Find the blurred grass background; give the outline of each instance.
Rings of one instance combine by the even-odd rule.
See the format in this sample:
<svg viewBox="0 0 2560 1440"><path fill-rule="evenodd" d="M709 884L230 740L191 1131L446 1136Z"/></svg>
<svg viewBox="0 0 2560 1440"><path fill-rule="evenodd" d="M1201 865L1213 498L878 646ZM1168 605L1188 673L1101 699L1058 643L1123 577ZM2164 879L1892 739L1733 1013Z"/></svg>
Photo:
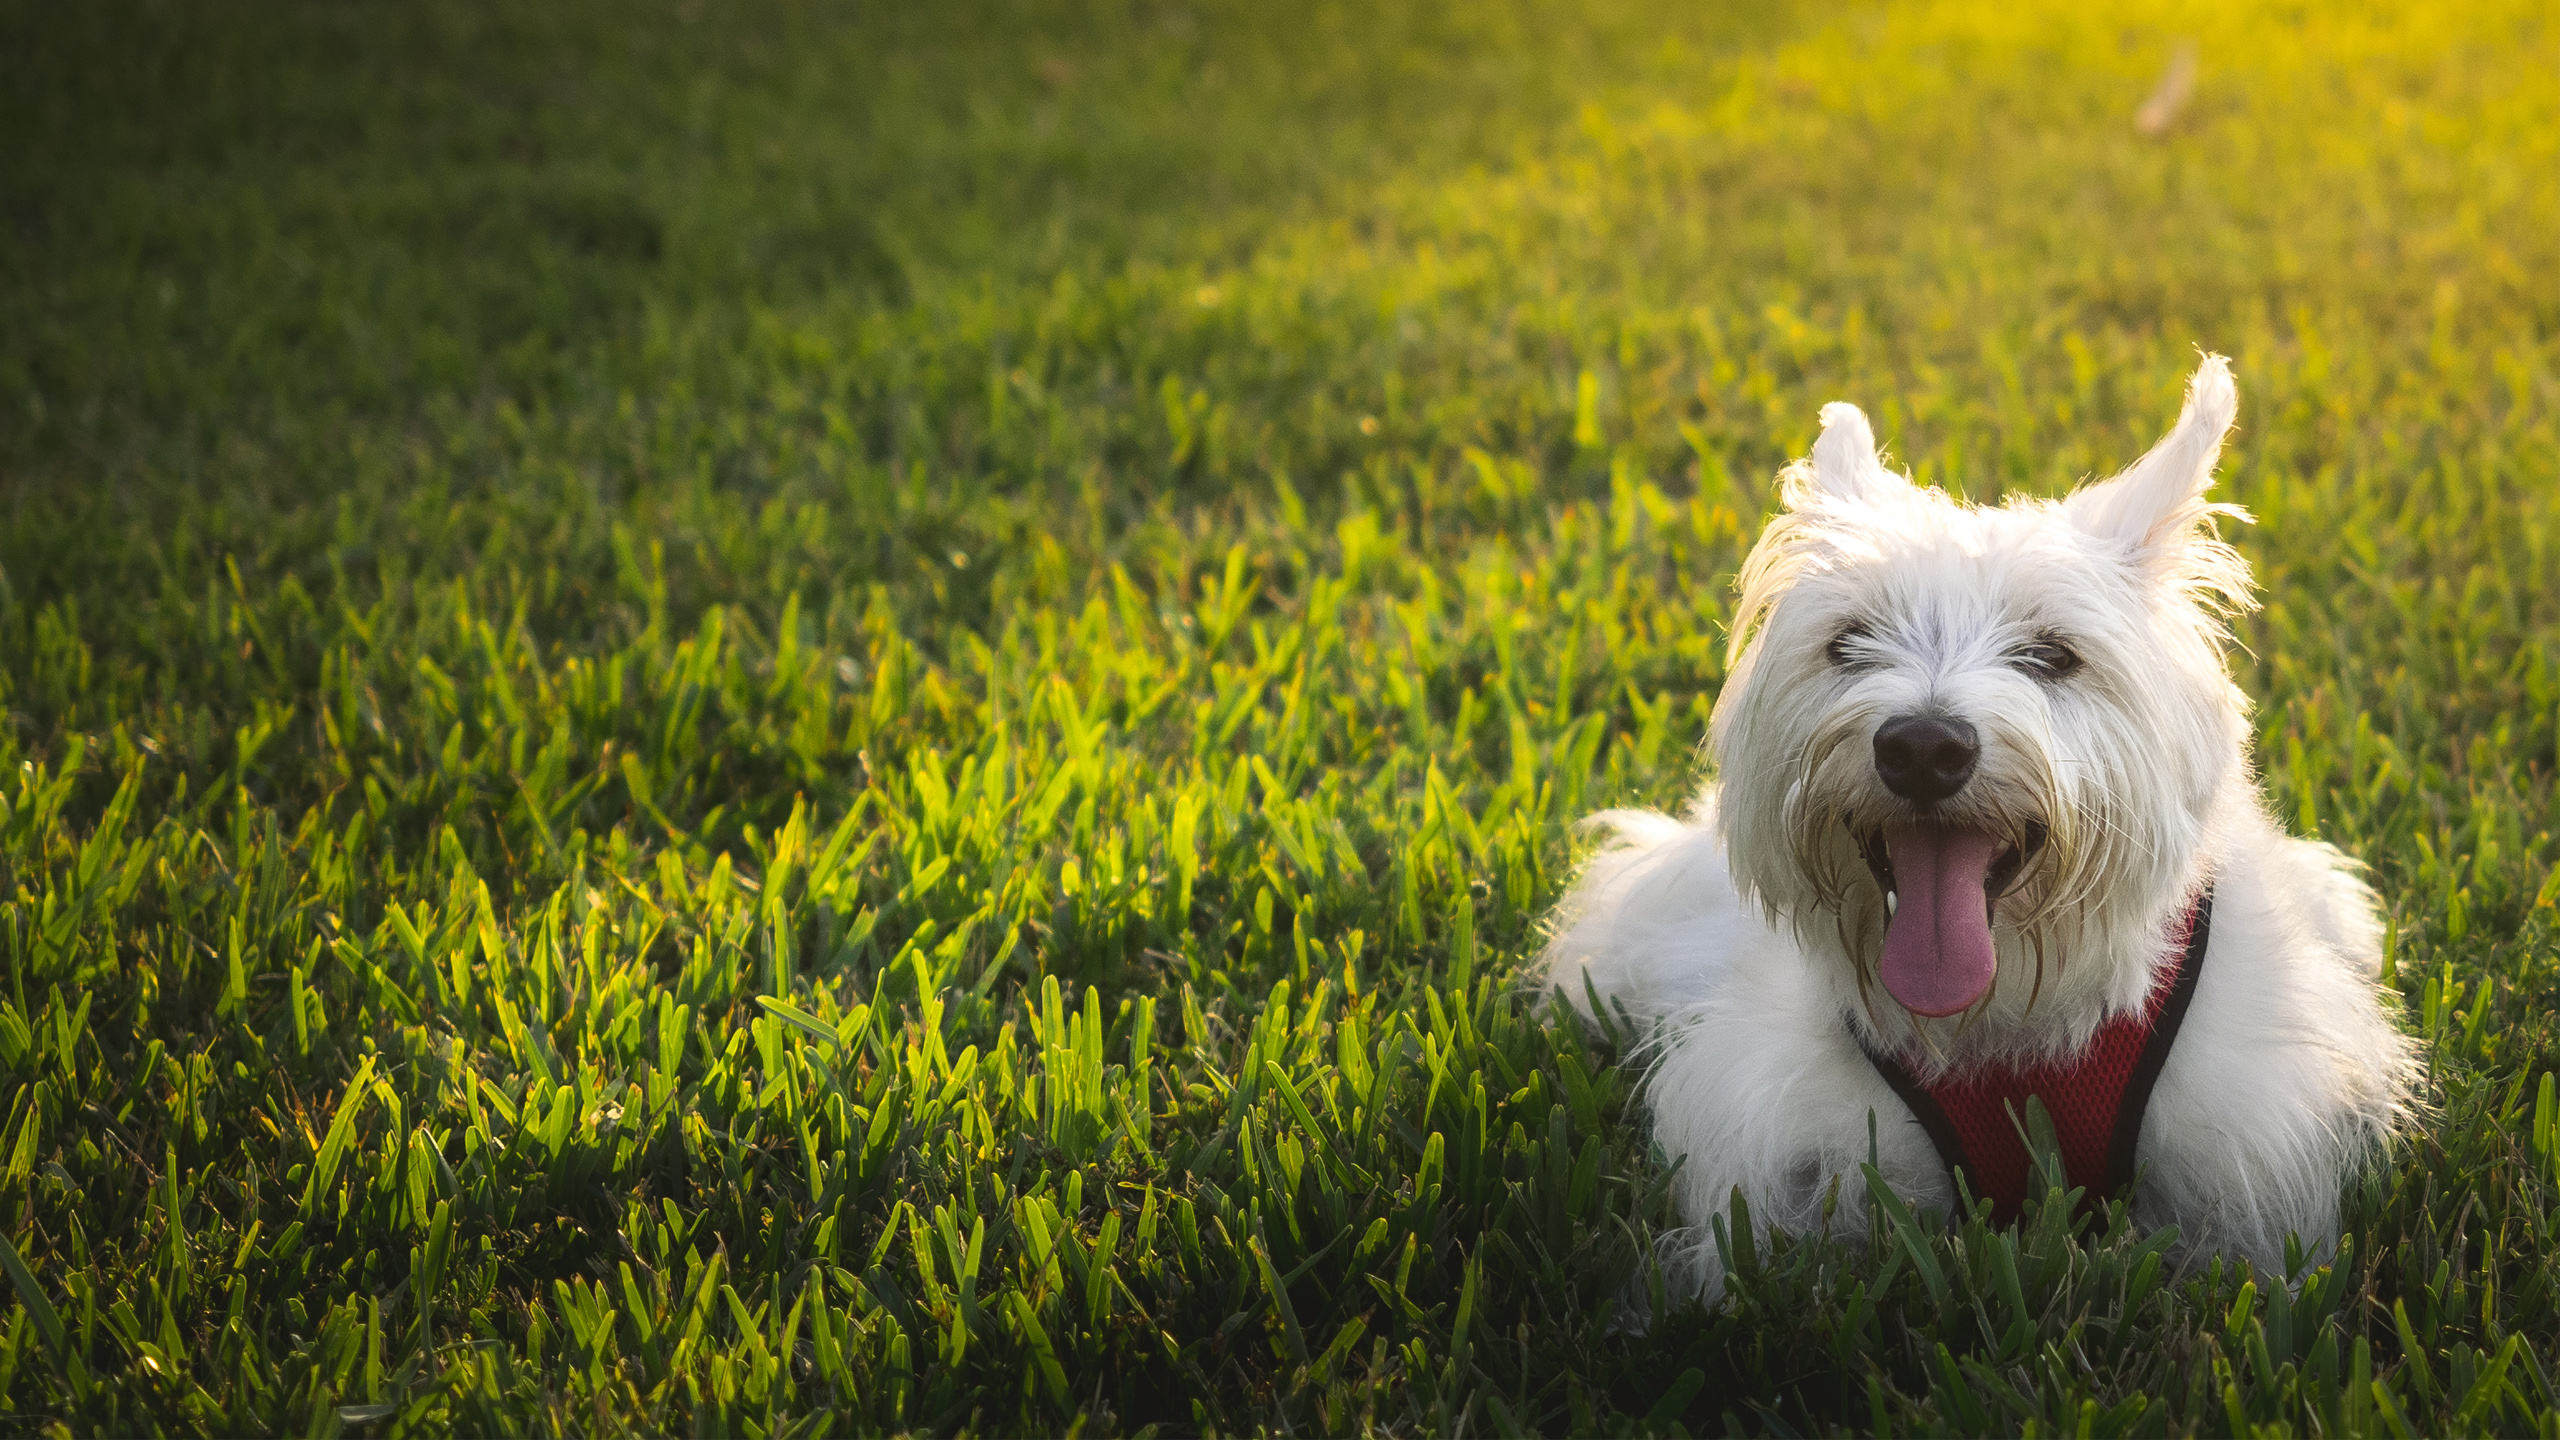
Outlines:
<svg viewBox="0 0 2560 1440"><path fill-rule="evenodd" d="M2019 7L1950 2L1860 9L1019 4L898 13L783 5L0 6L0 507L1 1207L11 1279L0 1388L12 1427L86 1432L1382 1430L2553 1431L2553 802L2559 21L2536 5ZM2166 423L2198 346L2235 356L2244 414L2224 476L2269 603L2240 627L2274 803L2372 864L2442 1100L2426 1134L2352 1191L2346 1252L2289 1277L2162 1265L2163 1237L2062 1226L1755 1239L1728 1304L1626 1334L1614 1311L1670 1214L1605 1046L1541 1022L1504 985L1570 868L1570 821L1603 803L1676 803L1718 682L1728 579L1823 400L1856 399L1915 473L1981 498L2054 491L2132 458ZM2137 134L2132 111L2189 42L2198 86L2165 134Z"/></svg>

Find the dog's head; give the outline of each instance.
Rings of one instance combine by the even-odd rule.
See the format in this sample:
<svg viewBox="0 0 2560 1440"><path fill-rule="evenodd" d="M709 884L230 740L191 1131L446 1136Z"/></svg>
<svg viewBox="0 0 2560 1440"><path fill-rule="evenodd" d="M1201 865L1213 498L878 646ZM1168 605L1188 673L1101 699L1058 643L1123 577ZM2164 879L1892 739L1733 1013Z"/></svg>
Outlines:
<svg viewBox="0 0 2560 1440"><path fill-rule="evenodd" d="M1826 405L1813 455L1783 472L1785 511L1772 521L1743 568L1733 670L1712 722L1727 854L1739 885L1799 932L1835 931L1865 990L1872 978L1912 1016L1960 1016L1984 1004L2005 977L2040 989L2046 969L2131 926L2152 925L2187 885L2217 797L2243 763L2247 707L2225 672L2223 614L2251 603L2246 563L2214 535L2206 490L2237 400L2226 362L2207 356L2172 432L2124 473L2057 501L2020 500L1984 509L1914 485L1882 464L1865 415L1849 404Z"/></svg>

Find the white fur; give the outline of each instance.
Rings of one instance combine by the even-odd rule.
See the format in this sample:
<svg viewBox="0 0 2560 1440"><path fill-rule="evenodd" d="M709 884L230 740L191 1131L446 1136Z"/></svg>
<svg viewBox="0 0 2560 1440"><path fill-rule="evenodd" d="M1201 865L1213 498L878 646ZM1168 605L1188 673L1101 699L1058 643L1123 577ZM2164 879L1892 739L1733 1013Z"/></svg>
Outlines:
<svg viewBox="0 0 2560 1440"><path fill-rule="evenodd" d="M2266 813L2247 760L2247 703L2225 673L2223 613L2252 603L2246 564L2214 535L2206 490L2237 400L2225 361L2206 356L2174 430L2123 474L2057 501L1974 508L1887 470L1856 407L1828 404L1812 457L1783 472L1785 504L1743 566L1732 673L1709 728L1718 775L1682 819L1626 810L1593 817L1611 835L1559 909L1545 978L1576 1009L1594 992L1646 1034L1646 1100L1689 1223L1683 1268L1711 1296L1722 1277L1706 1227L1739 1188L1756 1219L1802 1233L1820 1226L1827 1194L1862 1215L1857 1167L1873 1149L1885 1180L1915 1203L1946 1208L1954 1197L1934 1147L1852 1038L1911 1057L1924 1076L1989 1061L2065 1056L2149 994L2172 927L2205 884L2215 892L2202 980L2154 1093L2138 1145L2137 1219L2178 1226L2188 1245L2280 1266L2288 1233L2315 1250L2334 1242L2342 1184L2407 1118L2418 1065L2378 975L2382 940L2371 893L2336 849L2286 837ZM1887 908L1854 834L1920 814L1881 784L1871 758L1875 728L1904 713L1950 714L1974 725L1983 751L1971 783L1931 814L2017 836L2041 824L2049 837L1994 913L1998 972L1990 994L1965 1015L1929 1021L1906 1012L1873 979ZM2021 670L2018 647L2058 636L2085 662L2059 681Z"/></svg>

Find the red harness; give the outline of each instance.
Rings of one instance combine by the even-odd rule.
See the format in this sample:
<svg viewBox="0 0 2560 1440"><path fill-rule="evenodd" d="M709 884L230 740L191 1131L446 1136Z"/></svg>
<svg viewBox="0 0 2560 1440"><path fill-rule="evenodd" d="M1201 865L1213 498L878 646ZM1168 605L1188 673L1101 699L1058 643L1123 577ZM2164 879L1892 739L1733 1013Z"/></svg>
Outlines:
<svg viewBox="0 0 2560 1440"><path fill-rule="evenodd" d="M2191 907L2175 940L2182 958L2157 976L2143 1013L2119 1015L2102 1024L2084 1050L2064 1061L2020 1065L1990 1063L1922 1085L1898 1059L1860 1043L1869 1060L1926 1130L1952 1178L1962 1168L1974 1198L1992 1198L1998 1224L2014 1223L2027 1196L2031 1163L2022 1134L2024 1105L2030 1095L2040 1099L2052 1121L2068 1180L2093 1206L2125 1190L2134 1181L2136 1148L2147 1104L2196 987L2207 945L2212 893L2209 887Z"/></svg>

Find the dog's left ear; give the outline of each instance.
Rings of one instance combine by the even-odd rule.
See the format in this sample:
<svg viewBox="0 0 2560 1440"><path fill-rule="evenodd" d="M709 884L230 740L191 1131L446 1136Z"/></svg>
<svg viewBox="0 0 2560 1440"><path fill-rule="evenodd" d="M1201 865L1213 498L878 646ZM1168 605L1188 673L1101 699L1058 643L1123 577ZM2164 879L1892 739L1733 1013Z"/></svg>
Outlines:
<svg viewBox="0 0 2560 1440"><path fill-rule="evenodd" d="M2183 410L2173 430L2122 474L2074 492L2064 503L2065 514L2087 532L2120 543L2136 560L2157 562L2196 537L2202 524L2218 509L2205 502L2222 442L2236 415L2236 392L2226 358L2208 353L2190 381Z"/></svg>

